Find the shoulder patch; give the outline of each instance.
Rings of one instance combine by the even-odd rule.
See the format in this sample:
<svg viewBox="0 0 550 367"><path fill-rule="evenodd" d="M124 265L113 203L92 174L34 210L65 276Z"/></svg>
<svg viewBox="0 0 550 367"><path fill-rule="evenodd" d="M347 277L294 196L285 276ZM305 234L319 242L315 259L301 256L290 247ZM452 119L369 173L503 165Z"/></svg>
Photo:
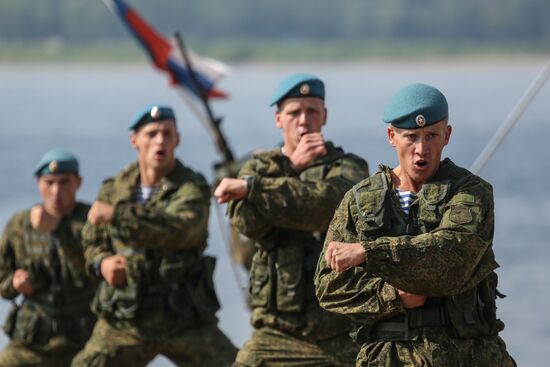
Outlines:
<svg viewBox="0 0 550 367"><path fill-rule="evenodd" d="M472 213L470 208L468 206L460 204L458 204L451 207L449 218L451 221L457 224L461 225L470 223L473 219Z"/></svg>

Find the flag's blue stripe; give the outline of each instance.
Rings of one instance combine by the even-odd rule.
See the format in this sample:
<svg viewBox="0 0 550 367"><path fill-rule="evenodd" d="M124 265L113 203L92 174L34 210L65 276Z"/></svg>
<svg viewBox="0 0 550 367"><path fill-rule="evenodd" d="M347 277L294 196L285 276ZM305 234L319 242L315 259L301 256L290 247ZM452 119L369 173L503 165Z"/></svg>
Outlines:
<svg viewBox="0 0 550 367"><path fill-rule="evenodd" d="M187 88L191 90L197 97L200 97L200 94L196 88L191 78L189 70L179 63L172 58L168 58L168 67L172 72L175 76L178 82L183 85ZM211 80L203 74L194 70L195 77L197 81L202 87L205 91L209 91L213 86L213 81Z"/></svg>

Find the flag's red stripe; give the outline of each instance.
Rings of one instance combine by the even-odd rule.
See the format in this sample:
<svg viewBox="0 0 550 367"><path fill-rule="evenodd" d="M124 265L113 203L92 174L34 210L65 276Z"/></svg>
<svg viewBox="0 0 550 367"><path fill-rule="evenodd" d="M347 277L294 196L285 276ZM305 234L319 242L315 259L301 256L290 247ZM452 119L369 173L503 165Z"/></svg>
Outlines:
<svg viewBox="0 0 550 367"><path fill-rule="evenodd" d="M127 22L150 53L155 65L163 70L167 70L167 62L171 48L170 43L159 34L134 11L130 8L126 14Z"/></svg>

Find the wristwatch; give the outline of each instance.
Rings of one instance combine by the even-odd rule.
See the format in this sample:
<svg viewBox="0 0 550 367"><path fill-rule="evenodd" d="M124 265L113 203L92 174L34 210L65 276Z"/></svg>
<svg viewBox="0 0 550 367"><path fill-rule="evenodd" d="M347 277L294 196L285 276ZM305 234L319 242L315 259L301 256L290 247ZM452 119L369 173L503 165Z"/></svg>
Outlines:
<svg viewBox="0 0 550 367"><path fill-rule="evenodd" d="M101 263L105 257L103 257L93 263L92 265L94 272L94 273L98 278L102 278L101 269Z"/></svg>
<svg viewBox="0 0 550 367"><path fill-rule="evenodd" d="M245 180L246 184L247 193L249 193L251 191L254 180L254 176L250 175L245 175L241 177L243 178L241 179Z"/></svg>

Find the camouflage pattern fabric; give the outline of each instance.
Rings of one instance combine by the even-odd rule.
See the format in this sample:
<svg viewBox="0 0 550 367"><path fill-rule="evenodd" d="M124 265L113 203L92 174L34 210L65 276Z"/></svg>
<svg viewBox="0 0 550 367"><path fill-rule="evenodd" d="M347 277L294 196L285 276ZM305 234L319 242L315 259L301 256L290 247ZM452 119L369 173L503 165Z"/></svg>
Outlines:
<svg viewBox="0 0 550 367"><path fill-rule="evenodd" d="M143 205L136 201L140 183L138 163L134 163L114 177L105 181L97 199L115 206L115 213L111 224L95 226L87 224L83 230L83 237L88 271L93 275L95 264L104 257L116 254L124 255L127 260L126 270L127 284L123 287L113 287L102 280L93 303L93 309L102 321L83 351L78 357L78 361L106 361L95 365L121 365L121 355L139 350L155 353L176 348L175 343L188 339L189 330L207 325L213 339L223 344L196 346L195 358L206 355L214 348L236 354L236 349L227 338L219 338L215 314L219 307L213 284L214 258L202 255L206 245L210 199L210 189L204 177L176 161L175 167L170 174L162 178L158 189ZM104 349L104 331L108 327L110 331L118 330L116 338L107 339L113 344ZM120 351L105 360L105 353L110 350ZM186 346L182 343L179 348L186 350ZM131 345L130 349L124 348L127 343ZM211 340L206 335L202 340Z"/></svg>
<svg viewBox="0 0 550 367"><path fill-rule="evenodd" d="M496 275L493 270L499 266L494 259L492 244L494 225L492 188L487 182L445 159L431 181L423 185L407 216L403 213L392 181L390 167L381 166L381 171L358 184L346 194L335 214L325 240L325 247L332 241L351 243L361 242L366 251L366 262L339 273L327 267L323 252L319 259L316 276L316 292L321 306L330 311L350 317L357 323L356 339L363 344L358 359L357 366L513 366L513 361L506 351L504 343L496 334L505 326L496 317ZM448 325L418 327L405 329L406 333L391 339L386 331L379 332L379 325L411 313L405 309L398 295L398 289L417 294L429 296L426 304L437 301L444 305L449 319Z"/></svg>
<svg viewBox="0 0 550 367"><path fill-rule="evenodd" d="M82 348L83 344L72 344L67 341L63 341L63 345L59 345L54 341L45 346L29 346L17 341L11 341L5 349L0 355L0 366L5 367L52 367L69 366L73 358Z"/></svg>
<svg viewBox="0 0 550 367"><path fill-rule="evenodd" d="M406 342L384 341L363 344L357 358L357 367L370 367L374 366L395 367L417 367L421 366L432 367L515 367L515 363L507 353L504 341L499 337L490 336L467 339L458 339L449 334L447 330L440 328L424 328L421 335L417 340Z"/></svg>
<svg viewBox="0 0 550 367"><path fill-rule="evenodd" d="M335 209L345 192L355 183L368 176L368 165L364 160L354 155L345 153L331 143L326 142L327 154L314 160L309 167L299 172L293 170L288 159L279 148L258 154L243 166L238 176L253 175L252 187L246 199L231 202L228 206L228 214L232 223L240 232L256 241L257 247L252 263L250 279L250 301L252 309L251 323L257 330L267 327L275 329L288 338L297 337L309 345L298 358L307 359L307 350L315 350L313 358L319 358L319 348L314 345L337 336L342 338L341 353L347 356L349 350L357 352L358 348L348 337L351 325L345 317L328 313L320 308L314 294L313 278L316 261L322 247L322 239ZM264 345L261 332L256 332L247 344L253 351L256 345ZM277 348L286 348L282 340L280 344L274 343L270 352L277 356ZM248 353L246 347L239 354L238 360ZM285 350L281 349L280 354L289 355ZM333 358L327 355L326 360Z"/></svg>
<svg viewBox="0 0 550 367"><path fill-rule="evenodd" d="M28 271L34 291L32 295L23 298L18 306L15 301L4 325L4 330L12 341L0 356L0 366L55 365L67 365L73 356L81 349L91 332L95 319L90 309L90 303L94 295L95 285L85 272L85 263L81 241L81 231L85 223L89 205L78 203L70 215L63 218L56 229L51 233L33 229L30 220L30 210L25 210L14 215L8 223L0 240L0 294L4 298L13 300L18 294L12 286L13 274L17 268Z"/></svg>
<svg viewBox="0 0 550 367"><path fill-rule="evenodd" d="M238 354L234 367L254 367L261 366L284 367L302 367L306 366L317 367L341 367L354 365L358 349L354 343L350 348L350 339L337 336L319 341L314 343L267 326L255 330L250 340L246 342Z"/></svg>
<svg viewBox="0 0 550 367"><path fill-rule="evenodd" d="M161 354L165 356L178 366L187 367L203 366L208 367L215 367L230 366L235 357L236 350L228 339L218 328L215 324L202 324L187 328L183 331L175 335L159 335L157 340L149 340L145 342L139 335L132 335L123 330L114 327L104 319L100 319L96 324L92 337L82 353L78 354L72 363L72 367L133 367L146 366L156 355Z"/></svg>

